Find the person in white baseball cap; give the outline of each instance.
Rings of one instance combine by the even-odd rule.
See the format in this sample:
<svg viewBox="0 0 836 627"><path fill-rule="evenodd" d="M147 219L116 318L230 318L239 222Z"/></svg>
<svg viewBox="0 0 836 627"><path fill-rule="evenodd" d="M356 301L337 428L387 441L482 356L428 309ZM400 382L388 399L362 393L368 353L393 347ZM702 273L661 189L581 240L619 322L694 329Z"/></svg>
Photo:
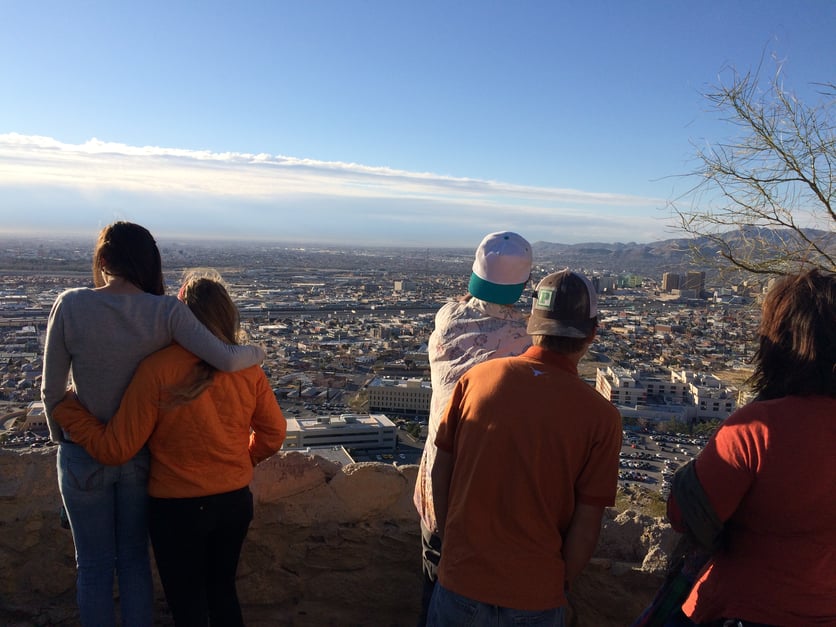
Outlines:
<svg viewBox="0 0 836 627"><path fill-rule="evenodd" d="M585 567L596 546L604 510L615 503L622 436L620 412L578 375L578 364L595 339L597 326L597 296L591 283L580 273L568 269L548 275L538 284L527 328L534 344L521 355L477 363L459 378L436 428L431 502L435 508L433 519L443 547L437 571L438 576L428 611L428 627L466 624L504 626L532 624L564 627L569 604L566 592Z"/></svg>
<svg viewBox="0 0 836 627"><path fill-rule="evenodd" d="M515 232L502 231L489 234L484 238L477 249L469 283L469 294L488 302L505 305L512 304L518 301L531 274L532 258L531 244Z"/></svg>
<svg viewBox="0 0 836 627"><path fill-rule="evenodd" d="M458 300L446 303L438 312L435 319L435 328L429 339L428 348L432 385L432 394L427 437L416 482L414 502L421 517L422 553L424 579L421 625L426 622L426 613L437 576L437 568L441 554L441 542L434 517L431 474L436 457L435 434L458 378L474 365L494 358L520 355L531 345L531 339L526 330L527 316L525 311L515 306L529 280L532 266L532 248L528 241L515 232L501 231L487 234L477 248L468 287L468 294Z"/></svg>

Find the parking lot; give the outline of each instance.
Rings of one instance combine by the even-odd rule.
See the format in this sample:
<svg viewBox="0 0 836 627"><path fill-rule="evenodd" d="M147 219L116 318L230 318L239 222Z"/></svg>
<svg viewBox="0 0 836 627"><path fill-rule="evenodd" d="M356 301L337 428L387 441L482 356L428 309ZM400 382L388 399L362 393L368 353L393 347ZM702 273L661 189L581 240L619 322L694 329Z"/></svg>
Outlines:
<svg viewBox="0 0 836 627"><path fill-rule="evenodd" d="M703 436L692 436L680 434L668 434L652 432L637 432L625 430L623 434L623 444L620 458L619 483L624 485L638 484L648 488L657 490L666 498L670 489L670 481L675 470L695 457L709 440Z"/></svg>

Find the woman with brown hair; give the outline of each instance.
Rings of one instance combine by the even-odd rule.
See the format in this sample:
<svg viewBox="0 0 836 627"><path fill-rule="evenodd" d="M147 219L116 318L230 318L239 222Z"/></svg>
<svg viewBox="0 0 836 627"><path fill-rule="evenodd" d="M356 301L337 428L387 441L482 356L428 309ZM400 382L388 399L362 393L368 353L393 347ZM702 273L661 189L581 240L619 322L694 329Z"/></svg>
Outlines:
<svg viewBox="0 0 836 627"><path fill-rule="evenodd" d="M219 372L176 343L148 357L140 365L123 398L118 411L106 425L98 421L71 395L55 409L55 417L65 430L103 464L118 464L131 457L147 442L151 457L149 481L149 528L157 566L170 609L176 625L244 625L235 586L238 558L254 511L249 487L255 464L277 452L284 440L287 425L263 370L258 365L233 373ZM216 279L194 276L185 282L178 296L207 328L224 342L237 345L240 335L238 311L222 284Z"/></svg>
<svg viewBox="0 0 836 627"><path fill-rule="evenodd" d="M73 535L78 572L76 589L81 625L103 627L115 626L114 580L117 575L122 627L149 627L153 622L153 587L148 546L147 513L148 450L141 449L117 466L103 466L61 430L55 421L54 410L66 393L69 377L80 400L98 420L105 422L114 414L136 368L142 359L175 341L221 370L235 370L261 363L265 352L257 346L236 346L222 342L199 322L187 307L172 296L165 295L160 253L152 234L142 226L127 222L115 222L102 229L95 245L92 270L94 287L69 289L57 296L48 319L41 390L52 439L59 444L57 459L59 487Z"/></svg>
<svg viewBox="0 0 836 627"><path fill-rule="evenodd" d="M771 625L789 627L836 624L836 499L836 462L836 276L815 269L783 278L769 292L764 300L752 383L757 398L727 418L695 461L677 473L668 505L668 516L675 529L689 533L713 552L681 608L697 625Z"/></svg>

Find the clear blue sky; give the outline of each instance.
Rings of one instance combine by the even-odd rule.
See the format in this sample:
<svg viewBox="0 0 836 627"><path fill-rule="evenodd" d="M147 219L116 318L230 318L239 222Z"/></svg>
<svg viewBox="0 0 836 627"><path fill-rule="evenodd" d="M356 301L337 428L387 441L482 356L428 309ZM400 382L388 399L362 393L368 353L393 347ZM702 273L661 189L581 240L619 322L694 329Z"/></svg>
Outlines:
<svg viewBox="0 0 836 627"><path fill-rule="evenodd" d="M289 241L475 246L486 231L515 229L532 241L648 241L676 236L665 202L684 189L679 175L694 168L692 143L725 139L733 130L721 123L701 94L729 74L727 69L775 71L774 57L781 61L787 86L804 99L813 97L812 83L836 79L836 3L831 0L663 1L351 1L81 1L0 0L0 230L17 232L45 226L55 232L90 233L114 219L133 219L158 234L265 238Z"/></svg>

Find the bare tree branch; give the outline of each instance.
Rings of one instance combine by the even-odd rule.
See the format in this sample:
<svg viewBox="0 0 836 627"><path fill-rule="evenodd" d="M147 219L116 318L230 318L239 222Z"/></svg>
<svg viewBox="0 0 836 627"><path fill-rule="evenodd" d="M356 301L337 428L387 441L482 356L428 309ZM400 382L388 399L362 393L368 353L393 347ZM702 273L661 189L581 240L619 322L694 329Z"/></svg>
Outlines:
<svg viewBox="0 0 836 627"><path fill-rule="evenodd" d="M833 166L836 161L836 125L834 121L835 83L820 83L820 102L808 106L784 88L781 65L776 63L776 72L768 82L761 81L758 74L733 72L729 84L721 84L704 96L738 134L730 139L695 150L700 167L689 175L698 182L683 195L669 203L682 231L691 236L692 251L702 263L760 274L782 274L813 266L836 272L836 210L833 205L834 187Z"/></svg>

